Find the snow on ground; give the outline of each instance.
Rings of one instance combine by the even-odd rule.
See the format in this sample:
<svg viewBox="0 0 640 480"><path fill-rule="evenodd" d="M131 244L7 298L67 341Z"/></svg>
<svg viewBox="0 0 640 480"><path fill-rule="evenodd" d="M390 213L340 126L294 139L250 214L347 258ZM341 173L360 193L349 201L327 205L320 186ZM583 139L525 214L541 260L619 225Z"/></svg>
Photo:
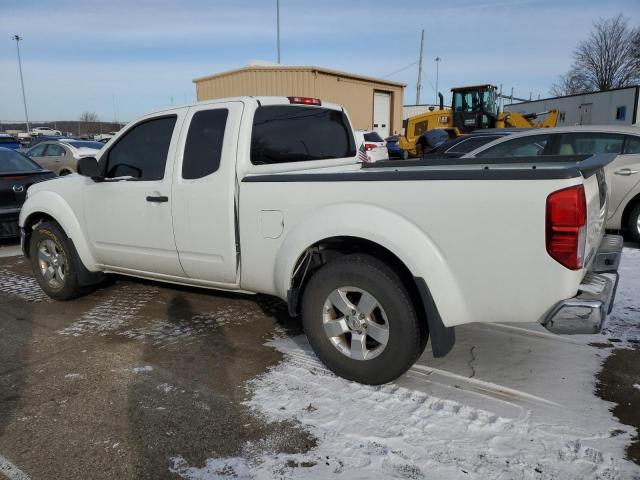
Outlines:
<svg viewBox="0 0 640 480"><path fill-rule="evenodd" d="M594 376L604 351L587 345L599 336L560 338L534 328L474 326L463 331L451 360L430 361L439 368L418 364L395 384L373 387L346 381L330 373L315 357L304 337L276 338L269 343L285 354L284 360L266 374L250 382L248 405L267 420L295 421L317 438L317 446L306 454L277 454L250 444L237 457L209 459L203 467L190 466L180 455L172 459L171 471L192 480L296 478L313 479L337 478L360 479L380 478L505 479L640 479L640 467L623 459L623 450L635 431L618 423L609 412L610 405L593 396ZM629 342L640 339L639 323L640 251L624 249L617 302L607 327L607 336ZM508 337L509 352L505 361L501 345ZM462 354L470 348L470 358Z"/></svg>
<svg viewBox="0 0 640 480"><path fill-rule="evenodd" d="M621 263L619 268L620 280L613 309L603 331L608 338L628 343L640 344L640 249L624 248Z"/></svg>

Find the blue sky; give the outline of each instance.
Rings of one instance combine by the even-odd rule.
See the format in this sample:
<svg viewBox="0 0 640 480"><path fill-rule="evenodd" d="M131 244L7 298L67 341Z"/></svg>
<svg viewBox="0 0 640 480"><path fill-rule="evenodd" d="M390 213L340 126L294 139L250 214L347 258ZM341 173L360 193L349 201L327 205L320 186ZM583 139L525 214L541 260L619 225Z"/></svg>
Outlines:
<svg viewBox="0 0 640 480"><path fill-rule="evenodd" d="M185 0L181 1L67 0L0 0L0 121L24 119L13 33L22 35L21 49L30 120L75 119L85 110L94 111L106 121L115 117L126 122L148 111L195 100L193 78L243 66L251 59L274 61L276 57L275 0ZM415 103L416 66L386 77L418 59L420 29L426 29L422 102L435 102L435 56L441 57L439 87L447 99L450 86L492 82L521 97L547 95L550 85L569 67L572 48L587 35L594 19L625 13L632 25L640 24L640 0L500 0L414 1L281 0L281 45L283 65L315 65L406 82L405 104Z"/></svg>

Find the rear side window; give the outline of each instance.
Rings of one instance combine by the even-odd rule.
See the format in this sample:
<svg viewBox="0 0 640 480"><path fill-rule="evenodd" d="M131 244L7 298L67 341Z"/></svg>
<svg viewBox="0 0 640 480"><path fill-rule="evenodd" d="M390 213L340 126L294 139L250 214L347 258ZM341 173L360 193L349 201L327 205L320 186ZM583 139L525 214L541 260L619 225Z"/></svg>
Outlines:
<svg viewBox="0 0 640 480"><path fill-rule="evenodd" d="M462 153L462 154L470 152L498 138L501 138L501 136L482 136L470 137L463 140L459 142L452 147L445 151L447 152L458 153Z"/></svg>
<svg viewBox="0 0 640 480"><path fill-rule="evenodd" d="M57 144L50 144L46 146L46 151L44 155L45 156L64 156L65 154L65 150L61 145Z"/></svg>
<svg viewBox="0 0 640 480"><path fill-rule="evenodd" d="M626 143L624 153L627 154L640 154L640 137L630 136L626 136Z"/></svg>
<svg viewBox="0 0 640 480"><path fill-rule="evenodd" d="M373 142L382 142L384 141L377 132L370 132L368 133L364 133L364 141Z"/></svg>
<svg viewBox="0 0 640 480"><path fill-rule="evenodd" d="M228 109L201 110L193 116L189 128L185 148L182 167L182 178L187 179L196 179L204 177L218 170L220 163L224 135L228 114Z"/></svg>
<svg viewBox="0 0 640 480"><path fill-rule="evenodd" d="M504 157L533 156L542 155L551 135L546 134L544 135L539 135L527 136L519 138L515 138L501 143L493 147L491 147L477 154L477 157Z"/></svg>
<svg viewBox="0 0 640 480"><path fill-rule="evenodd" d="M559 154L589 154L612 153L618 154L622 152L622 148L624 136L619 134L601 133L594 133L585 132L581 133L565 133L560 136L559 145Z"/></svg>
<svg viewBox="0 0 640 480"><path fill-rule="evenodd" d="M108 154L105 177L110 178L125 176L130 176L140 180L159 180L163 178L171 139L177 116L170 116L149 120L135 126L126 133L124 137L111 148Z"/></svg>
<svg viewBox="0 0 640 480"><path fill-rule="evenodd" d="M353 136L345 114L341 111L324 108L282 105L258 107L254 116L251 147L251 162L255 165L271 164L350 157L356 154Z"/></svg>

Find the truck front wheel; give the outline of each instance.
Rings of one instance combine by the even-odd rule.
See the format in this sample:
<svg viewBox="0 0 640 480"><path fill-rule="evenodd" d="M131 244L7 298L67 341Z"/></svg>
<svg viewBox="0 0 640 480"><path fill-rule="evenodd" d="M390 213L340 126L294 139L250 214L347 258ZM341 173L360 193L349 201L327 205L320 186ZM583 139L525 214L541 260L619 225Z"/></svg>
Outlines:
<svg viewBox="0 0 640 480"><path fill-rule="evenodd" d="M413 303L399 276L387 265L374 257L366 255L355 254L339 257L321 268L310 278L302 300L302 318L306 334L314 351L327 367L339 376L365 384L381 384L394 380L410 368L424 349L423 332Z"/></svg>
<svg viewBox="0 0 640 480"><path fill-rule="evenodd" d="M59 226L52 222L43 222L36 226L30 238L29 251L29 257L35 277L43 291L49 296L57 300L68 300L79 296L89 291L79 284L72 251L68 238Z"/></svg>

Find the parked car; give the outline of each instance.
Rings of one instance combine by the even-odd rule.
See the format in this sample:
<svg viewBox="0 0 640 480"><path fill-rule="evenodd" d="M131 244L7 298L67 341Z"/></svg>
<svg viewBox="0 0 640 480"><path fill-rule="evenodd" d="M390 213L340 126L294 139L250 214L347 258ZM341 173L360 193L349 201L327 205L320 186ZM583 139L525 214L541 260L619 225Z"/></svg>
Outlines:
<svg viewBox="0 0 640 480"><path fill-rule="evenodd" d="M388 160L389 158L385 142L376 131L354 130L354 134L356 145L358 149L359 157L360 161L364 162L373 163L379 161Z"/></svg>
<svg viewBox="0 0 640 480"><path fill-rule="evenodd" d="M102 150L79 161L78 173L32 187L20 215L23 248L41 288L54 299L67 300L80 296L110 272L172 283L241 292L261 292L285 299L292 315L301 314L306 334L319 359L340 376L372 385L391 381L406 371L423 352L429 336L435 357L446 355L455 343L454 326L472 322L539 322L555 333L594 333L599 331L615 296L614 282L602 272L615 272L621 255L622 237L604 235L603 220L607 209L606 180L602 170L612 156L603 155L561 165L522 163L512 167L486 158L482 166L455 158L439 169L407 166L398 162L360 163L348 116L341 106L316 99L296 97L242 97L214 100L152 113L129 124Z"/></svg>
<svg viewBox="0 0 640 480"><path fill-rule="evenodd" d="M0 147L0 238L14 238L19 236L18 220L20 209L26 198L26 191L32 184L56 177L53 173L41 167L27 157L15 150Z"/></svg>
<svg viewBox="0 0 640 480"><path fill-rule="evenodd" d="M118 133L116 132L110 132L106 133L103 133L94 135L93 139L96 141L103 142L101 143L106 143Z"/></svg>
<svg viewBox="0 0 640 480"><path fill-rule="evenodd" d="M395 134L385 139L388 155L389 158L397 158L408 159L409 157L408 153L400 148L398 142L398 138Z"/></svg>
<svg viewBox="0 0 640 480"><path fill-rule="evenodd" d="M526 132L497 140L468 153L465 157L529 156L570 155L609 153L617 154L616 159L606 167L606 171L610 188L610 206L605 226L612 230L625 230L634 241L640 243L640 129L634 126L574 126L551 128L542 130L530 130Z"/></svg>
<svg viewBox="0 0 640 480"><path fill-rule="evenodd" d="M6 148L16 150L20 149L21 145L18 139L10 135L0 133L0 148Z"/></svg>
<svg viewBox="0 0 640 480"><path fill-rule="evenodd" d="M476 149L481 146L510 134L512 132L505 132L487 133L481 132L477 133L473 132L472 133L461 135L453 139L444 142L428 150L422 154L422 158L440 158L444 157L451 158L458 158L471 151Z"/></svg>
<svg viewBox="0 0 640 480"><path fill-rule="evenodd" d="M41 142L28 150L25 154L44 168L46 168L61 176L76 172L77 168L77 163L80 158L88 156L94 156L104 145L100 142L80 140L66 139L67 140Z"/></svg>
<svg viewBox="0 0 640 480"><path fill-rule="evenodd" d="M74 135L66 136L46 136L42 135L44 136L39 136L32 139L29 143L29 148L32 148L40 143L48 141L51 142L51 141L58 142L62 141L63 142L72 140L77 141L87 141L94 142L93 138L81 136L72 136Z"/></svg>
<svg viewBox="0 0 640 480"><path fill-rule="evenodd" d="M54 128L44 126L42 127L38 127L32 128L31 132L30 133L31 137L34 137L42 135L55 136L60 136L62 135L61 131L53 129Z"/></svg>

